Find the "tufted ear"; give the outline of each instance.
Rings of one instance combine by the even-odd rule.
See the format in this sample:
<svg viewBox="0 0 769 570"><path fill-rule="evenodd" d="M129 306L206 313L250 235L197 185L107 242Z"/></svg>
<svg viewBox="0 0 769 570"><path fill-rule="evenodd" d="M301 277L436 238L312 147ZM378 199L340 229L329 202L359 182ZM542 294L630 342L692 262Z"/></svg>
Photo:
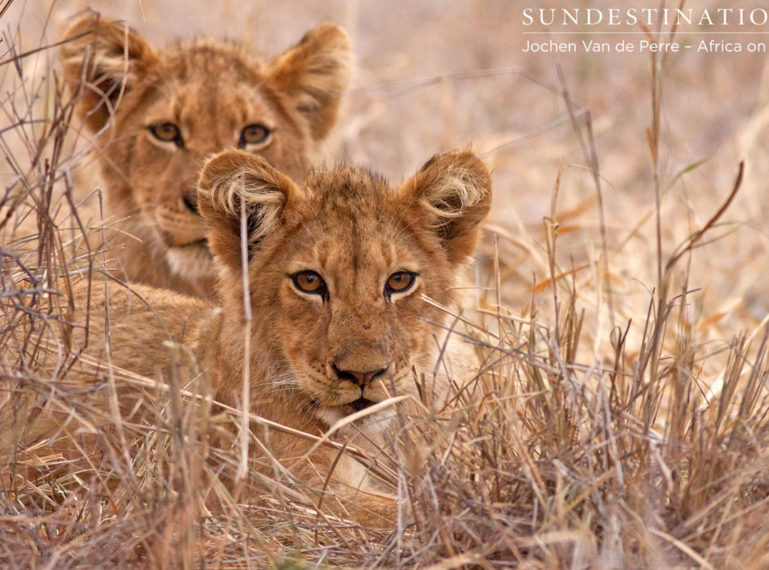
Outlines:
<svg viewBox="0 0 769 570"><path fill-rule="evenodd" d="M287 94L294 108L309 122L311 136L316 140L324 139L335 122L341 97L349 83L352 65L352 52L347 34L339 27L330 23L324 23L305 34L298 44L274 60L269 66L268 75L279 91Z"/></svg>
<svg viewBox="0 0 769 570"><path fill-rule="evenodd" d="M77 108L78 114L92 132L98 132L107 123L124 91L130 89L137 76L143 73L157 61L156 51L147 41L122 22L100 18L97 13L80 20L69 29L60 50L65 79L80 93Z"/></svg>
<svg viewBox="0 0 769 570"><path fill-rule="evenodd" d="M245 213L249 258L261 240L279 227L284 205L299 193L297 186L286 176L271 166L263 157L239 150L226 150L210 158L204 165L198 183L198 204L201 214L209 225L209 246L213 254L227 267L239 273L241 269L241 240L242 214Z"/></svg>
<svg viewBox="0 0 769 570"><path fill-rule="evenodd" d="M450 263L459 265L474 253L479 234L479 226L490 210L492 193L490 173L481 159L471 151L453 151L434 156L410 179L399 188L398 195L407 202L425 227L439 236Z"/></svg>

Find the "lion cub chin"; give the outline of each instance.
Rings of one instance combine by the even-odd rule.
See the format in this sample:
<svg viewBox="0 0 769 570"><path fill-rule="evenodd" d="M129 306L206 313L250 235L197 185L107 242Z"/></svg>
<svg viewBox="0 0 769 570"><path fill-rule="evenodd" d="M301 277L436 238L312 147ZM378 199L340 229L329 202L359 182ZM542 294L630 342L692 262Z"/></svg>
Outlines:
<svg viewBox="0 0 769 570"><path fill-rule="evenodd" d="M272 164L292 176L302 178L334 123L342 94L349 82L352 52L346 33L334 24L323 24L307 33L298 44L275 59L266 63L236 44L206 39L176 44L160 51L123 23L93 16L80 20L68 30L61 52L65 78L76 95L76 111L88 132L93 134L107 199L108 213L118 222L109 243L115 256L117 277L203 296L212 296L215 272L206 241L206 228L198 209L196 183L206 157L229 146L262 155Z"/></svg>
<svg viewBox="0 0 769 570"><path fill-rule="evenodd" d="M208 240L219 269L218 292L221 304L139 285L129 291L113 283L109 287L111 365L154 379L169 363L168 342L184 343L195 357L197 374L186 386L190 389L204 379L220 409L239 409L247 392L250 412L290 429L252 430L250 447L254 466L273 456L297 479L313 489L327 489L324 507L368 525L385 526L394 524L397 502L353 457L289 432L295 430L318 436L332 428L328 439L340 439L375 458L384 456L376 449L390 441L397 403L407 415L426 409L445 387L428 390L442 342L446 315L435 306L453 304L461 267L475 251L481 223L491 207L491 179L482 161L468 150L436 155L412 177L398 187L365 170L345 166L310 173L300 185L268 164L264 158L241 150L227 150L208 160L199 179L198 206L208 226ZM103 356L105 332L101 312L107 307L101 286L92 294L89 358ZM121 409L134 425L142 421L134 387L119 385ZM85 287L79 288L78 306L85 307ZM86 373L76 367L69 375Z"/></svg>

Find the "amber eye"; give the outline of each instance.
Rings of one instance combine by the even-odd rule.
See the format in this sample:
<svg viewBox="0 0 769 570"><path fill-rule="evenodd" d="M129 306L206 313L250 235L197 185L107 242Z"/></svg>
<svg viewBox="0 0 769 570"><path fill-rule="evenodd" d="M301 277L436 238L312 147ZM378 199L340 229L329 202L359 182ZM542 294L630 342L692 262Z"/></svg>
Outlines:
<svg viewBox="0 0 769 570"><path fill-rule="evenodd" d="M268 142L271 136L271 130L260 122L246 126L241 132L238 145L240 148L244 148L248 145L264 144Z"/></svg>
<svg viewBox="0 0 769 570"><path fill-rule="evenodd" d="M179 127L173 123L167 122L156 124L148 127L152 135L158 140L165 142L174 142L178 147L183 147L183 141Z"/></svg>
<svg viewBox="0 0 769 570"><path fill-rule="evenodd" d="M416 280L416 274L409 271L399 271L389 276L385 285L385 294L388 298L392 293L402 293L408 291L414 284Z"/></svg>
<svg viewBox="0 0 769 570"><path fill-rule="evenodd" d="M306 270L291 275L292 280L295 287L302 292L310 294L317 294L325 297L326 293L326 285L323 279L316 271Z"/></svg>

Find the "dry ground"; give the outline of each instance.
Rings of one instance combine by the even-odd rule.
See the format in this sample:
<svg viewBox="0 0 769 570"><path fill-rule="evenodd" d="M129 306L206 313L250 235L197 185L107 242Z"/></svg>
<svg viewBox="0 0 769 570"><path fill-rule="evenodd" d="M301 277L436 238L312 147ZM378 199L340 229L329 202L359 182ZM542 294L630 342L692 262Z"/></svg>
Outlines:
<svg viewBox="0 0 769 570"><path fill-rule="evenodd" d="M483 153L494 170L495 203L477 267L473 319L485 364L477 382L484 405L459 406L439 422L417 427L435 442L420 471L395 471L392 484L408 491L418 524L385 533L317 519L274 501L217 516L191 518L170 478L171 492L157 485L151 502L89 495L87 482L74 491L51 478L0 498L0 562L11 565L65 567L106 562L123 565L324 566L491 567L517 563L524 567L640 567L685 566L759 568L769 565L766 340L769 281L763 278L769 249L768 218L769 78L766 55L685 53L659 59L639 54L525 55L521 10L531 4L517 0L431 1L313 0L234 2L91 2L108 17L123 18L157 44L206 34L239 39L268 55L277 54L319 21L334 20L350 31L357 59L356 77L325 160L361 163L400 180L440 149L469 146ZM22 58L11 57L56 42L68 21L88 3L15 0L0 21L0 143L5 159L0 167L0 246L3 254L1 343L23 319L43 319L42 301L27 307L18 293L32 273L45 285L49 266L65 263L67 239L77 233L64 192L71 180L76 200L87 196L96 185L83 140L60 122L52 80L57 52L47 48ZM6 350L0 354L6 388L23 376L28 383L46 382ZM99 220L93 199L81 209L83 223ZM38 222L40 209L54 211L59 226ZM9 256L25 246L36 253L28 257ZM740 161L746 163L741 183L735 187ZM725 211L719 210L736 187L738 192Z"/></svg>

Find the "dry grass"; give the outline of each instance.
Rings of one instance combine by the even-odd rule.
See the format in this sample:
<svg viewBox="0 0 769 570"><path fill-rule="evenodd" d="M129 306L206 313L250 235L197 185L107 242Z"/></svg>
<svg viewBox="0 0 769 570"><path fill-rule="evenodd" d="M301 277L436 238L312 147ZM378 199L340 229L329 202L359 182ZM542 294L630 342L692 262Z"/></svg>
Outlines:
<svg viewBox="0 0 769 570"><path fill-rule="evenodd" d="M476 376L456 379L457 397L443 412L418 421L404 417L398 443L384 451L379 473L404 504L403 518L390 532L362 528L314 511L319 494L275 475L255 475L257 494L235 501L217 482L216 466L237 469L237 454L210 444L216 422L238 422L237 412L214 418L198 392L179 388L189 371L183 352L161 382L115 369L112 381L135 386L138 405L152 411L153 425L125 423L99 435L104 455L99 462L85 451L73 466L32 451L0 459L0 564L18 567L122 566L431 567L650 567L763 568L769 566L769 418L766 241L766 117L765 60L749 56L689 56L668 60L613 55L568 57L561 60L520 55L519 3L462 1L439 10L427 2L408 8L328 1L248 8L229 2L212 11L208 22L272 54L321 19L335 19L351 30L359 57L359 72L327 161L347 157L401 178L434 151L472 141L495 169L495 206L476 271L475 310L465 313L456 330L474 344L481 363ZM82 355L59 335L56 323L73 318L67 279L83 274L102 284L101 215L88 158L56 74L55 50L45 49L61 32L49 22L75 12L81 3L52 3L46 11L18 0L2 18L0 146L4 156L0 202L0 410L4 438L13 438L27 423L13 411L32 399L71 415L61 436L76 441L95 424L115 422L104 399L115 386L84 387L68 381L67 371ZM198 24L169 18L179 10L169 2L96 6L112 17L127 17L154 41L167 41L169 21L177 34L198 35ZM252 420L253 446L271 430ZM243 10L239 29L223 26Z"/></svg>

